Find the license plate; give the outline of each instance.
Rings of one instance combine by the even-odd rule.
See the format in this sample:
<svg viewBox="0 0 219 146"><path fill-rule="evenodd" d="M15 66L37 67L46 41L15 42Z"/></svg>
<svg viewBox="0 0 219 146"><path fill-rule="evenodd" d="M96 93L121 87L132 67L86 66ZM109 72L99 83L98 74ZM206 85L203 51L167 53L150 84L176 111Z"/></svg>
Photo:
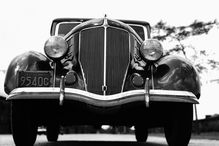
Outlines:
<svg viewBox="0 0 219 146"><path fill-rule="evenodd" d="M18 82L18 87L48 87L52 86L53 76L52 71L19 71L18 73L17 84Z"/></svg>

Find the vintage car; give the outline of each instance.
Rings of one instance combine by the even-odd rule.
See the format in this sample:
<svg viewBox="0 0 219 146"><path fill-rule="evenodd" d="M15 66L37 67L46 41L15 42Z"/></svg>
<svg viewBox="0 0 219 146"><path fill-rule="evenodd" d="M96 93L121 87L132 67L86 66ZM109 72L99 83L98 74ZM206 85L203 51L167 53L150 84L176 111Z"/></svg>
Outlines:
<svg viewBox="0 0 219 146"><path fill-rule="evenodd" d="M137 142L146 142L148 135L148 128L159 127L164 127L165 135L167 142L170 146L184 146L188 144L190 139L193 119L193 105L197 104L200 96L200 84L199 77L196 70L189 61L177 56L167 55L164 54L162 44L157 40L151 38L151 29L149 23L143 21L121 20L116 20L105 17L97 19L60 18L53 20L51 28L51 37L45 42L44 53L32 51L19 55L12 60L8 68L4 85L5 91L8 95L7 100L11 102L12 118L11 122L12 126L13 137L16 145L33 145L36 140L38 126L45 126L47 129L47 139L50 141L57 141L59 133L59 126L82 125L92 125L99 128L101 125L124 126L135 127L135 134Z"/></svg>

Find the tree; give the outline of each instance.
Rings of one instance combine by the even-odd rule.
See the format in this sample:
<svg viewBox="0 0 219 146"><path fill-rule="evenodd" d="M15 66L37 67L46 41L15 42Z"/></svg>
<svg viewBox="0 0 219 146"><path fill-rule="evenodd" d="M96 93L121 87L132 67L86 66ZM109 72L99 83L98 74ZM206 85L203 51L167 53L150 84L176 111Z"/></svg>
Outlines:
<svg viewBox="0 0 219 146"><path fill-rule="evenodd" d="M186 40L192 37L203 35L207 35L212 28L217 26L218 28L219 24L216 20L208 22L204 22L196 20L191 24L186 26L177 26L179 27L171 26L167 25L165 22L161 21L152 27L152 32L154 40L155 39L157 39L163 42L172 42L174 45L165 53L170 54L176 53L179 54L183 54L183 56L191 60L194 60L195 64L196 67L199 72L206 70L210 67L212 69L214 69L219 68L219 61L214 60L209 57L210 56L207 49L205 50L198 50L193 46L191 44L187 45L183 42ZM192 50L196 52L192 57L193 58L188 58L187 52L188 50ZM197 61L199 58L203 58L204 56L205 60L205 66L202 61Z"/></svg>

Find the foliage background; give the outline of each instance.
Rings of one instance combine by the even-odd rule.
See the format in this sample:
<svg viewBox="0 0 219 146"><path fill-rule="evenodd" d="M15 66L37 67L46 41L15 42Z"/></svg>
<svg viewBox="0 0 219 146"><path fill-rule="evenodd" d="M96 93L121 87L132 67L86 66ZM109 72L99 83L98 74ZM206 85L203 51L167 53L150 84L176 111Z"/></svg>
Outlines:
<svg viewBox="0 0 219 146"><path fill-rule="evenodd" d="M172 26L162 21L160 21L155 25L152 28L153 39L157 39L167 44L168 43L172 44L172 46L167 46L170 47L166 50L166 54L175 54L180 55L187 59L188 59L194 63L196 68L197 68L198 72L202 73L203 72L214 69L218 69L219 63L219 58L217 61L214 57L213 59L210 55L210 52L211 48L208 48L201 50L192 45L192 43L188 43L188 40L191 39L195 38L196 36L200 36L207 35L211 29L216 28L218 29L219 23L215 20L207 22L206 22L195 20L192 24L185 26Z"/></svg>

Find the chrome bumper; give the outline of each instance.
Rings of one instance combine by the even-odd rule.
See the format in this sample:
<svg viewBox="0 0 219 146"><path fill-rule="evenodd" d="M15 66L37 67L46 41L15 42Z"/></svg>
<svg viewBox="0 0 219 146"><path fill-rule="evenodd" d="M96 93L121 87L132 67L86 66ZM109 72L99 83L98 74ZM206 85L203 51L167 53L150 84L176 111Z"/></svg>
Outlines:
<svg viewBox="0 0 219 146"><path fill-rule="evenodd" d="M146 106L149 106L149 102L177 102L188 103L197 104L199 103L196 97L193 93L185 91L165 90L154 90L152 89L148 91L142 89L140 90L133 90L120 93L112 95L106 95L106 96L94 94L89 92L77 89L67 88L64 89L64 91L60 91L60 88L56 87L52 88L53 87L44 87L28 88L24 87L26 88L17 88L12 91L7 98L7 100L16 100L25 99L29 100L34 99L45 100L58 100L60 101L60 105L62 105L63 101L65 101L69 100L82 102L88 104L95 106L104 107L110 107L117 106L129 103L141 101L139 102L145 102Z"/></svg>

